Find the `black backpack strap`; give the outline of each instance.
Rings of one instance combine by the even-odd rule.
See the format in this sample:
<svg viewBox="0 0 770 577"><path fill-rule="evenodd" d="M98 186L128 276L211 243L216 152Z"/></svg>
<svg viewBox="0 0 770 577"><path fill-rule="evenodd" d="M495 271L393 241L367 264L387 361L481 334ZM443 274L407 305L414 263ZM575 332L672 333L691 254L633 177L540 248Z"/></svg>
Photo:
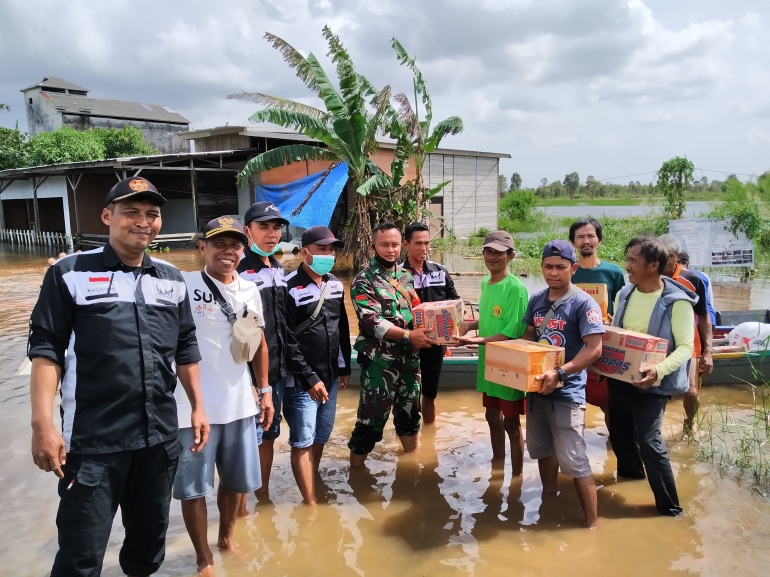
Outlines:
<svg viewBox="0 0 770 577"><path fill-rule="evenodd" d="M224 298L215 284L204 271L201 271L201 275L204 282L212 294L217 303L227 318L231 325L237 321L237 317L232 308Z"/></svg>

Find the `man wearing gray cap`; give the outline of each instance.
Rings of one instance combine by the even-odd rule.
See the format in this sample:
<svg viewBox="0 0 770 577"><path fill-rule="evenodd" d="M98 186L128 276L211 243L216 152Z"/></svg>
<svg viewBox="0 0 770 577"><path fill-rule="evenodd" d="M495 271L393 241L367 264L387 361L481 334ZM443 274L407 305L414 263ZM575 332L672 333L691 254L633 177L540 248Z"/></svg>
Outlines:
<svg viewBox="0 0 770 577"><path fill-rule="evenodd" d="M484 345L489 342L519 338L524 333L525 327L522 321L527 305L527 292L522 282L509 271L509 263L514 259L514 240L507 231L493 231L486 236L483 247L483 257L490 274L482 278L479 308L478 337L460 337L462 343ZM477 390L482 392L486 419L489 425L494 460L504 460L506 433L509 439L511 451L512 475L522 474L523 463L524 441L521 429L520 416L524 414L524 393L489 381L484 378L485 346L479 346L479 359L477 375Z"/></svg>
<svg viewBox="0 0 770 577"><path fill-rule="evenodd" d="M596 486L587 455L584 437L586 398L586 368L598 359L602 350L602 336L605 332L601 310L595 300L570 282L578 266L574 247L567 240L555 240L546 244L542 257L541 268L548 287L531 296L523 321L527 326L523 339L542 342L565 349L565 364L539 376L542 383L539 393L527 393L527 446L530 457L537 460L544 494L557 492L557 478L559 470L565 475L572 478L584 512L586 528L597 527L597 499Z"/></svg>

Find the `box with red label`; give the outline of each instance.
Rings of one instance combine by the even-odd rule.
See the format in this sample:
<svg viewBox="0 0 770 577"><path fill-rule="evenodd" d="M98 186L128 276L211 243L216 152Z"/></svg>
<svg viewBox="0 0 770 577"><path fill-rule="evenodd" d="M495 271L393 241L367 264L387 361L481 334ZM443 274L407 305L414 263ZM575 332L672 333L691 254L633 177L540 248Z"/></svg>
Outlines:
<svg viewBox="0 0 770 577"><path fill-rule="evenodd" d="M641 379L640 368L645 365L655 365L665 360L667 355L668 341L663 339L642 333L635 332L613 326L605 326L606 331L603 336L602 353L600 357L588 370L601 375L629 383L633 383ZM653 385L659 387L659 381Z"/></svg>
<svg viewBox="0 0 770 577"><path fill-rule="evenodd" d="M542 381L534 378L547 371L556 369L564 364L564 348L536 342L519 339L512 340L491 342L486 345L484 370L485 380L525 392L538 392L541 387ZM556 387L563 387L561 381Z"/></svg>
<svg viewBox="0 0 770 577"><path fill-rule="evenodd" d="M595 300L599 306L602 313L602 316L605 322L609 322L608 309L609 297L607 285L603 283L576 283L576 286L580 288Z"/></svg>
<svg viewBox="0 0 770 577"><path fill-rule="evenodd" d="M458 344L457 337L465 335L463 300L451 300L421 303L413 308L414 328L426 328L426 333L442 345L453 345Z"/></svg>

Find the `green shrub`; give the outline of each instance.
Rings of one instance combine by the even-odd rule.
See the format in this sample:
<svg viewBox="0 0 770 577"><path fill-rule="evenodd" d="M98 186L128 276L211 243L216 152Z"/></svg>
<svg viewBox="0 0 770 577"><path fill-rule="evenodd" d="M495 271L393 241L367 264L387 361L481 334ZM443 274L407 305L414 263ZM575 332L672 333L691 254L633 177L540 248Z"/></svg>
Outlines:
<svg viewBox="0 0 770 577"><path fill-rule="evenodd" d="M37 166L105 159L105 147L103 141L92 131L78 131L68 127L64 127L52 132L41 132L30 138L27 144L28 161L30 166Z"/></svg>
<svg viewBox="0 0 770 577"><path fill-rule="evenodd" d="M509 221L519 220L524 221L531 219L537 204L537 198L532 191L524 189L513 191L506 195L499 203L499 215L501 219Z"/></svg>

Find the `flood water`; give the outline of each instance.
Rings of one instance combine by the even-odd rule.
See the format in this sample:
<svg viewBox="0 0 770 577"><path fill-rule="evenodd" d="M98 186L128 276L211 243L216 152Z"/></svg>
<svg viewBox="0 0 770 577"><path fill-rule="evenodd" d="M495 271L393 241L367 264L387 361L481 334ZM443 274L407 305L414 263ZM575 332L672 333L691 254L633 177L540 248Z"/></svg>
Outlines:
<svg viewBox="0 0 770 577"><path fill-rule="evenodd" d="M355 421L357 388L339 394L336 426L321 465L320 505L314 511L303 506L291 473L286 429L277 443L270 499L259 503L250 495L248 518L238 521L235 538L242 548L238 554L215 554L219 575L331 575L352 576L425 575L640 576L677 575L767 575L770 564L770 504L739 483L694 460L695 447L681 440L682 406L676 399L669 404L664 427L685 515L675 520L655 515L652 495L646 481L617 481L602 414L589 405L586 432L590 460L598 485L600 528L593 532L581 528L582 514L570 480L560 477L560 494L543 500L535 462L526 458L523 478L511 478L510 463L499 469L491 468L491 451L480 396L471 389L440 391L436 425L424 428L416 455L399 455L392 425L368 460L368 470L349 472L346 443ZM0 575L47 576L56 550L55 514L58 502L54 475L37 470L30 457L28 377L13 376L25 353L27 322L46 264L46 253L14 250L0 245L0 296L4 304L0 322L0 485L2 492L0 523ZM766 277L746 283L728 273L712 274L717 308L732 309L768 306L770 291ZM172 507L166 560L158 575L192 575L195 570L193 550L183 524L178 501ZM752 397L743 386L704 388L701 401L706 409L719 401L748 408ZM121 576L116 557L123 534L118 516L105 562L104 576ZM187 270L198 270L202 263L193 251L175 251L160 256ZM456 277L457 289L466 299L477 300L480 277ZM210 543L216 542L216 508L213 496L209 499ZM523 279L531 291L543 285L536 278Z"/></svg>
<svg viewBox="0 0 770 577"><path fill-rule="evenodd" d="M598 218L603 217L617 217L644 216L654 209L659 210L660 206L646 204L622 206L598 206L587 203L568 206L559 206L539 207L543 212L552 217L573 217L578 218L591 215ZM716 202L700 201L688 201L683 218L697 218L712 211Z"/></svg>

